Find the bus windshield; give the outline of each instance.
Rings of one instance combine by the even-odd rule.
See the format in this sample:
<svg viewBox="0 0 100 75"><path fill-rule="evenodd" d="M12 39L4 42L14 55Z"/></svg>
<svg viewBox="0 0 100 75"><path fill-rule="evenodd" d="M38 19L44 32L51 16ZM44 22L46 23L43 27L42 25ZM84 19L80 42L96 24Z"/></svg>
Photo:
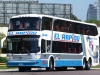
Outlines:
<svg viewBox="0 0 100 75"><path fill-rule="evenodd" d="M40 28L40 18L36 17L23 17L21 18L13 18L10 20L9 29L10 30L24 29L30 29L39 30Z"/></svg>
<svg viewBox="0 0 100 75"><path fill-rule="evenodd" d="M7 38L8 46L8 53L36 53L40 51L40 48L38 46L38 42L39 36L23 36L17 37L19 36L12 36L14 37L9 37Z"/></svg>

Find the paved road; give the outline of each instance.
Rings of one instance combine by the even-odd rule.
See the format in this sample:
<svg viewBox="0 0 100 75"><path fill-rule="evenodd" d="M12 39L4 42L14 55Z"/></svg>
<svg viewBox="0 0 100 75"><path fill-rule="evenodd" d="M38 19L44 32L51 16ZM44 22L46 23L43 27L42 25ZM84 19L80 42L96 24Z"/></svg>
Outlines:
<svg viewBox="0 0 100 75"><path fill-rule="evenodd" d="M73 69L69 69L66 71L53 71L51 72L43 70L35 70L37 69L33 70L33 69L30 71L20 72L19 73L17 69L14 70L13 68L13 70L9 69L10 70L3 70L1 71L0 69L0 75L100 75L100 69L94 69L81 71Z"/></svg>

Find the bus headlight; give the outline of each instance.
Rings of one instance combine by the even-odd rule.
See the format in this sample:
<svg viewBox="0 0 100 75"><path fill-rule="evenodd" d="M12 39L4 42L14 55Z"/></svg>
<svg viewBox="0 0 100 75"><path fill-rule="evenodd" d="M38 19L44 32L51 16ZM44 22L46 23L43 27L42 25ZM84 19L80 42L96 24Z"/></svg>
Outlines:
<svg viewBox="0 0 100 75"><path fill-rule="evenodd" d="M39 59L40 57L40 55L36 55L35 54L34 59Z"/></svg>
<svg viewBox="0 0 100 75"><path fill-rule="evenodd" d="M6 59L9 60L10 58L11 57L7 56Z"/></svg>
<svg viewBox="0 0 100 75"><path fill-rule="evenodd" d="M7 56L6 58L7 60L11 60L13 58L11 56Z"/></svg>

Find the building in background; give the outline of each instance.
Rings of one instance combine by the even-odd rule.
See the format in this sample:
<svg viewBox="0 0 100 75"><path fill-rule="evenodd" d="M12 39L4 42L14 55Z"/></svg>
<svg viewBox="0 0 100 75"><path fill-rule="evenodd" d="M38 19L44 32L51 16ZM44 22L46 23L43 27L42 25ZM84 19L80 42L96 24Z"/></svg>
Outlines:
<svg viewBox="0 0 100 75"><path fill-rule="evenodd" d="M89 6L87 12L87 20L93 19L97 20L98 18L98 2L93 3L95 4L89 4ZM100 1L100 0L99 0L99 1Z"/></svg>
<svg viewBox="0 0 100 75"><path fill-rule="evenodd" d="M98 0L98 20L100 20L100 0Z"/></svg>
<svg viewBox="0 0 100 75"><path fill-rule="evenodd" d="M72 5L70 4L63 4L49 3L39 3L38 0L0 0L0 23L6 24L9 23L9 18L15 15L24 14L42 14L51 15L64 18L70 19L71 17L72 9Z"/></svg>

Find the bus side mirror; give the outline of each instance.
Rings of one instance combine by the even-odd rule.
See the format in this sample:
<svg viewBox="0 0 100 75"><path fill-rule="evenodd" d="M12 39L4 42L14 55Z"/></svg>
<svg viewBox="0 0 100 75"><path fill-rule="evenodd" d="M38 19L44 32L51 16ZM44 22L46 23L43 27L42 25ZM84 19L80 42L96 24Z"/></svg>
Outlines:
<svg viewBox="0 0 100 75"><path fill-rule="evenodd" d="M5 47L2 48L2 53L7 53L7 48Z"/></svg>

